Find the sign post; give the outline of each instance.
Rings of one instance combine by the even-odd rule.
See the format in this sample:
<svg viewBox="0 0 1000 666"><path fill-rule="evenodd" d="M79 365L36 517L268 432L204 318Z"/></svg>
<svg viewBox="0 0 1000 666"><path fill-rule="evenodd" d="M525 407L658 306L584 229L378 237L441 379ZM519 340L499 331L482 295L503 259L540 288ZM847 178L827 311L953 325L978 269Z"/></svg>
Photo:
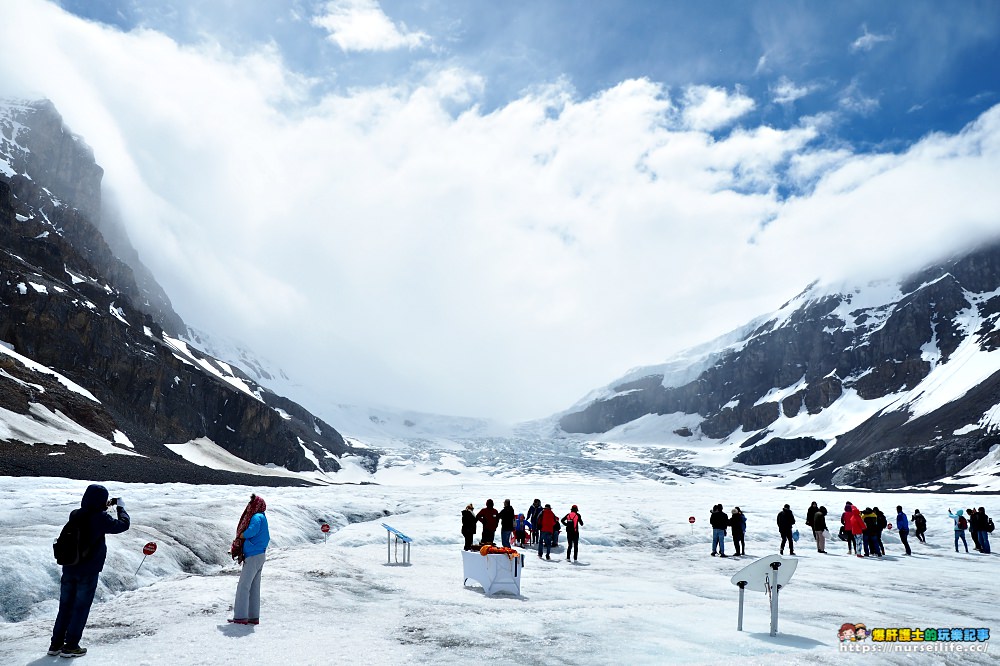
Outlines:
<svg viewBox="0 0 1000 666"><path fill-rule="evenodd" d="M738 622L738 631L743 631L743 618L744 598L745 588L747 584L747 581L741 580L736 583L739 588L739 599Z"/></svg>
<svg viewBox="0 0 1000 666"><path fill-rule="evenodd" d="M747 588L753 591L765 592L769 596L771 617L770 626L770 635L775 636L777 632L778 608L778 599L779 591L788 584L797 565L798 559L783 558L779 555L772 555L760 559L741 569L731 578L731 582L739 587L738 631L742 631L743 615L744 589Z"/></svg>
<svg viewBox="0 0 1000 666"><path fill-rule="evenodd" d="M330 525L325 523L323 524L322 524L320 529L324 534L324 542L325 544L328 540L328 534L330 530Z"/></svg>
<svg viewBox="0 0 1000 666"><path fill-rule="evenodd" d="M143 548L144 557L136 571L134 576L138 574L139 570L144 562L147 556L151 555L156 552L157 546L155 542L148 542Z"/></svg>
<svg viewBox="0 0 1000 666"><path fill-rule="evenodd" d="M691 525L691 531L693 535L694 527L694 523L696 522L696 518L694 516L690 516L688 520Z"/></svg>

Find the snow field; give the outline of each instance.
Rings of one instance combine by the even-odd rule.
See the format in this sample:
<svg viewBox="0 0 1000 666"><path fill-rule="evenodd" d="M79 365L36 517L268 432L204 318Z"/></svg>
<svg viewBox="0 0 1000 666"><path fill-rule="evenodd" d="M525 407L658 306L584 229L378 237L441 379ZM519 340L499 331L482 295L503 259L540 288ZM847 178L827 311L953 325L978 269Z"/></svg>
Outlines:
<svg viewBox="0 0 1000 666"><path fill-rule="evenodd" d="M109 557L84 638L88 664L216 664L234 661L264 664L393 663L397 662L454 664L486 659L500 664L717 663L720 658L751 664L770 662L840 664L848 656L838 653L837 628L847 620L873 627L984 627L1000 631L995 595L996 556L954 554L948 508L987 505L992 497L777 490L750 483L667 485L641 480L615 483L587 478L549 483L541 475L463 484L442 473L436 485L363 486L259 490L267 501L272 542L263 574L261 626L228 625L239 570L225 552L251 488L106 484L113 495L123 495L134 524L128 533L108 537ZM0 664L49 663L44 655L57 607L58 573L49 546L87 483L53 479L5 478L0 495L0 592ZM560 517L576 502L584 519L578 565L567 562L561 545L548 563L527 552L520 599L503 593L487 598L477 584L462 585L460 511L470 500L479 509L489 496L499 505L509 496L516 511L524 511L535 496L551 504ZM888 556L881 561L846 556L846 545L835 539L821 556L803 526L805 508L814 500L828 507L834 525L846 499L894 514L896 503L929 515L928 546L911 539L914 556L904 557L896 534L885 534ZM729 577L758 557L776 552L778 542L774 516L786 501L793 506L800 530L798 570L780 598L779 635L770 638L767 596L747 592L743 633L736 631L738 591ZM720 501L728 511L736 502L748 516L747 558L710 558L709 508ZM383 521L414 537L411 566L388 564ZM942 663L941 654L879 654L878 663ZM955 663L994 663L995 657L982 653L949 657ZM146 541L160 545L135 577ZM326 544L318 527L325 520L334 528Z"/></svg>

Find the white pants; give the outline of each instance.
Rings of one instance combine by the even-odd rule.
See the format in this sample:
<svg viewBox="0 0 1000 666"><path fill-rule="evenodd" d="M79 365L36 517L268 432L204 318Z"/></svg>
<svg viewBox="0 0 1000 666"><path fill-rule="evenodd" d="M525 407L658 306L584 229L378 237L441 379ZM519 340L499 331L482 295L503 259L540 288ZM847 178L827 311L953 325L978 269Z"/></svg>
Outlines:
<svg viewBox="0 0 1000 666"><path fill-rule="evenodd" d="M259 619L260 613L260 585L262 569L265 561L265 552L257 555L246 557L244 562L236 592L233 619Z"/></svg>

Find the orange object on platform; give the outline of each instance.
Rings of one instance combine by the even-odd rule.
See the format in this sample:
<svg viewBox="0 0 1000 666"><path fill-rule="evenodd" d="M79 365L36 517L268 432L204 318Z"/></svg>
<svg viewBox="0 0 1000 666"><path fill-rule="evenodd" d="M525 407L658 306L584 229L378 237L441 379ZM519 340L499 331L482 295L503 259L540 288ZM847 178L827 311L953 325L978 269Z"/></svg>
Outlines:
<svg viewBox="0 0 1000 666"><path fill-rule="evenodd" d="M506 554L510 559L514 559L520 555L516 549L484 545L480 550L480 555L485 556L492 554Z"/></svg>

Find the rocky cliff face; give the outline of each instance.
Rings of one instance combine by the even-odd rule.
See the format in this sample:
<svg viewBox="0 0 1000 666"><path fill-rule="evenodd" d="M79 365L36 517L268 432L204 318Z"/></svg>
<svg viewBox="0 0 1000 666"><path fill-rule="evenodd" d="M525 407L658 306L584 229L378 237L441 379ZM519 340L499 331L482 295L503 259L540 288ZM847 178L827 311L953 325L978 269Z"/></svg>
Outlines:
<svg viewBox="0 0 1000 666"><path fill-rule="evenodd" d="M984 456L996 442L1000 427L990 417L1000 398L1000 365L991 354L1000 344L1000 242L930 268L905 280L827 292L814 286L747 331L736 341L715 351L713 363L683 384L657 373L611 386L604 396L560 418L560 427L570 433L603 433L647 415L695 414L701 422L694 436L736 446L735 461L754 466L804 462L800 482L890 488L928 482L948 476ZM858 413L866 417L852 424Z"/></svg>
<svg viewBox="0 0 1000 666"><path fill-rule="evenodd" d="M60 115L48 100L35 102L7 103L0 115L0 173L7 176L10 189L28 216L47 222L51 226L56 223L50 216L58 217L59 235L89 261L98 273L106 278L110 285L126 294L139 310L148 314L165 330L174 335L184 332L184 324L174 311L167 296L140 260L117 218L116 212L105 205L101 185L104 170L95 163L92 150L83 140L66 128Z"/></svg>
<svg viewBox="0 0 1000 666"><path fill-rule="evenodd" d="M22 189L45 188L50 192L53 207L67 202L89 220L98 220L101 210L101 184L103 169L96 164L92 150L81 138L70 132L51 102L43 100L34 102L12 103L7 105L9 112L0 126L8 165Z"/></svg>
<svg viewBox="0 0 1000 666"><path fill-rule="evenodd" d="M134 271L111 250L95 221L101 213L101 172L89 148L65 128L54 108L48 102L10 105L0 113L0 343L16 354L0 355L0 407L6 410L9 436L0 441L0 474L61 474L86 478L223 482L262 482L187 464L164 446L206 438L248 462L281 466L294 471L337 472L343 455L356 455L365 465L374 467L378 458L372 451L351 449L336 430L298 405L267 391L232 367L176 340L177 333L186 329L155 282L140 286ZM31 447L32 429L10 427L20 416L41 414L62 414L82 434L58 460L39 452L48 447ZM81 396L48 377L49 368L89 391L96 400ZM85 445L93 436L118 448L123 455L102 455ZM4 433L4 412L0 411L0 433Z"/></svg>

